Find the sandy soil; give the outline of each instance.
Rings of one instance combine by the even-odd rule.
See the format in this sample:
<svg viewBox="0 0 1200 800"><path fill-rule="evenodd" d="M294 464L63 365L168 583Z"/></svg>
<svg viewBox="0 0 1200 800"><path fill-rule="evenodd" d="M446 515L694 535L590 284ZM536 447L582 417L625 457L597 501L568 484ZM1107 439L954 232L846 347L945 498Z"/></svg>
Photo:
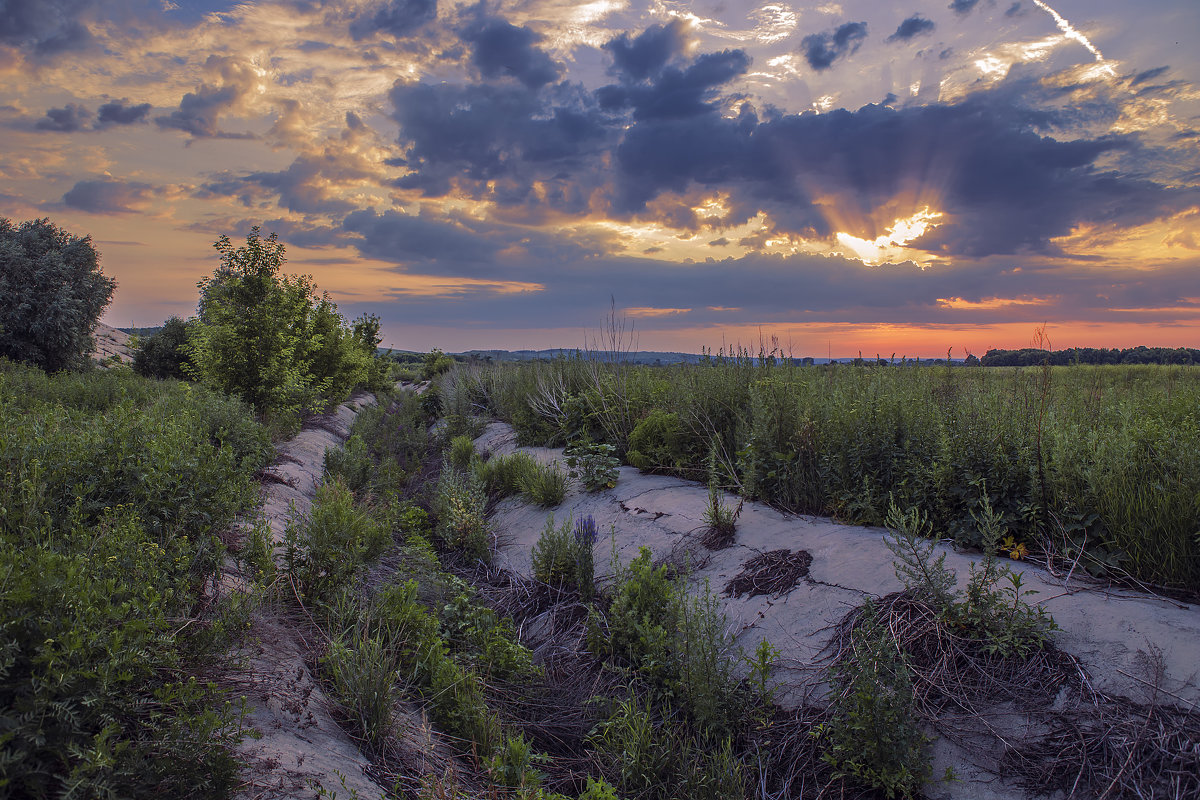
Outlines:
<svg viewBox="0 0 1200 800"><path fill-rule="evenodd" d="M115 355L122 363L131 364L133 359L133 351L129 346L129 334L99 322L93 334L95 345L93 357L97 361L104 362Z"/></svg>
<svg viewBox="0 0 1200 800"><path fill-rule="evenodd" d="M327 797L349 798L354 791L361 800L375 800L387 796L382 786L370 776L370 763L352 739L337 725L334 703L322 692L305 658L310 649L282 610L265 606L255 611L243 647L232 656L243 664L230 680L247 700L249 714L245 722L253 731L238 748L238 755L247 765L239 800L263 800L267 798L316 798L323 789ZM322 474L325 449L342 446L359 409L375 403L373 395L357 394L330 416L311 421L298 435L278 448L278 460L269 468L263 485L264 501L262 509L276 544L281 544L290 514L307 514ZM226 591L237 591L243 578L231 571L223 583Z"/></svg>
<svg viewBox="0 0 1200 800"><path fill-rule="evenodd" d="M663 476L645 475L631 467L622 467L616 488L588 495L574 486L560 506L549 511L512 500L501 503L492 518L499 538L499 562L520 573L530 573L530 552L551 512L559 519L592 515L602 533L596 548L597 574L606 573L612 551L625 564L645 545L659 558L673 552L675 559L690 559L694 585L709 584L718 594L750 558L775 549L805 550L813 556L809 576L781 595L720 599L737 641L749 652L764 637L783 652L781 661L794 667L781 673L781 698L785 703L821 680L822 671L809 668L829 636L829 626L870 596L880 596L901 589L881 530L842 525L825 518L788 516L760 503L744 503L733 546L712 552L699 544L708 489L701 484ZM1200 702L1197 674L1200 669L1200 612L1197 607L1077 580L1067 581L1033 565L1009 562L1062 629L1055 634L1056 645L1081 659L1097 686L1107 692L1145 700L1152 676L1146 653L1158 649L1165 669L1162 686L1186 705ZM982 770L964 764L955 749L942 741L934 747L935 776L949 763L960 773L958 783L930 785L930 798L1018 798L1026 795ZM501 454L518 449L509 426L493 422L476 442L477 450ZM944 546L947 563L964 587L975 557ZM562 450L522 447L543 462L562 460Z"/></svg>

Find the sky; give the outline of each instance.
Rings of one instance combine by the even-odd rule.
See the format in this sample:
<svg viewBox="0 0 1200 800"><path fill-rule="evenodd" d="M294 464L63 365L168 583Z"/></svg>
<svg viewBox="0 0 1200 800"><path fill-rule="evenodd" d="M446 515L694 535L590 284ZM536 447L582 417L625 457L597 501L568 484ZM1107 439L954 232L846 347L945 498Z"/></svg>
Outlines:
<svg viewBox="0 0 1200 800"><path fill-rule="evenodd" d="M196 313L197 283L219 263L211 244L222 234L241 240L256 225L287 243L289 272L311 274L347 317L376 313L388 346L412 350L520 349L595 345L610 312L625 322L640 349L688 351L775 341L788 355L955 355L1029 346L1040 327L1054 347L1200 346L1200 4L1194 0L912 0L908 3L638 0L458 2L434 0L0 0L0 218L45 218L93 240L118 288L103 321L115 326L146 325Z"/></svg>

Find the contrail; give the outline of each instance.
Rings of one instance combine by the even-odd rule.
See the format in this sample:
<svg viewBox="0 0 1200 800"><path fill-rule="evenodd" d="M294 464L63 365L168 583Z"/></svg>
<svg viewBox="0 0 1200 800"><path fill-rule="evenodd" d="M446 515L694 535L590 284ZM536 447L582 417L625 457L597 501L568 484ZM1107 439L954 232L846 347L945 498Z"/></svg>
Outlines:
<svg viewBox="0 0 1200 800"><path fill-rule="evenodd" d="M1112 67L1107 64L1100 50L1096 47L1081 33L1056 11L1041 0L1032 0L1033 3L1051 15L1054 19L1058 27L1066 37L1073 39L1082 44L1111 75L1115 76L1115 72Z"/></svg>

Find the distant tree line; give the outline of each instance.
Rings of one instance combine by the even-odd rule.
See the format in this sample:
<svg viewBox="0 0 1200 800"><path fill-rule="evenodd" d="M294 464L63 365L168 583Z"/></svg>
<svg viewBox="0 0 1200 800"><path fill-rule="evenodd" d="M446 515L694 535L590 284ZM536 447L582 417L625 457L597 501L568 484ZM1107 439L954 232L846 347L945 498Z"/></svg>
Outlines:
<svg viewBox="0 0 1200 800"><path fill-rule="evenodd" d="M1160 364L1181 365L1200 364L1200 349L1180 347L1172 348L1138 346L1131 348L1070 348L1052 351L1036 348L1028 348L1017 350L991 349L980 359L981 366L1030 366L1043 364L1048 360L1051 365L1094 364Z"/></svg>

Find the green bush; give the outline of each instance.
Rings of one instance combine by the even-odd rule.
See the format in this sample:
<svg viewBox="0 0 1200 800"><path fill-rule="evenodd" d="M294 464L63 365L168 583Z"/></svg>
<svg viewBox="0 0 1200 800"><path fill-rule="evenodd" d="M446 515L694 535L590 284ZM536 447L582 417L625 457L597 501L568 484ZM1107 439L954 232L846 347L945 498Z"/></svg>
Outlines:
<svg viewBox="0 0 1200 800"><path fill-rule="evenodd" d="M473 473L468 475L450 467L442 471L435 489L433 501L433 511L436 521L435 534L444 546L459 552L471 559L490 560L491 548L489 524L486 518L486 496L480 482Z"/></svg>
<svg viewBox="0 0 1200 800"><path fill-rule="evenodd" d="M98 255L89 236L76 237L45 219L26 221L15 227L8 219L0 218L0 356L28 363L51 372L82 366L93 347L92 334L104 309L110 302L116 283L101 272Z"/></svg>
<svg viewBox="0 0 1200 800"><path fill-rule="evenodd" d="M677 414L653 408L646 417L639 421L630 433L626 458L630 464L645 472L662 471L670 472L677 471L686 466L683 450L681 446L681 424Z"/></svg>
<svg viewBox="0 0 1200 800"><path fill-rule="evenodd" d="M571 516L559 527L555 527L554 516L550 515L532 550L531 558L533 574L536 579L553 586L574 588L586 600L590 600L594 593L594 545L597 539L596 524L590 515L573 524Z"/></svg>
<svg viewBox="0 0 1200 800"><path fill-rule="evenodd" d="M454 365L454 361L450 356L446 355L437 347L424 356L420 370L420 376L422 381L429 381L449 371Z"/></svg>
<svg viewBox="0 0 1200 800"><path fill-rule="evenodd" d="M366 563L378 557L391 542L390 532L355 502L354 496L344 484L335 480L318 486L311 510L305 519L291 521L286 532L284 561L286 569L296 582L302 595L311 600L327 599L342 586Z"/></svg>
<svg viewBox="0 0 1200 800"><path fill-rule="evenodd" d="M395 679L398 663L395 655L376 638L364 636L347 642L339 638L331 642L321 661L322 670L328 678L333 699L341 706L350 723L352 735L365 741L374 753L384 752L389 741L394 734L394 704L397 698Z"/></svg>
<svg viewBox="0 0 1200 800"><path fill-rule="evenodd" d="M190 361L187 354L187 344L190 321L185 321L174 315L165 321L162 329L139 343L134 355L133 370L142 376L160 379L186 379L189 375Z"/></svg>
<svg viewBox="0 0 1200 800"><path fill-rule="evenodd" d="M242 247L235 248L225 235L214 244L222 261L212 276L200 280L199 316L191 323L186 350L193 376L228 393L241 396L261 411L292 419L302 412L320 410L342 400L357 386L381 386L385 368L374 356L378 340L378 319L364 318L350 328L327 297L318 297L310 276L280 275L286 249L273 233L264 239L256 226Z"/></svg>
<svg viewBox="0 0 1200 800"><path fill-rule="evenodd" d="M527 502L547 508L561 504L565 497L569 479L568 475L558 468L557 464L543 465L535 463L534 468L519 472L518 483L521 495Z"/></svg>
<svg viewBox="0 0 1200 800"><path fill-rule="evenodd" d="M618 479L618 470L620 462L615 456L615 447L608 444L579 444L568 447L565 452L567 464L573 476L578 479L587 491L594 492L615 487Z"/></svg>
<svg viewBox="0 0 1200 800"><path fill-rule="evenodd" d="M207 615L194 625L204 588L214 579L224 553L218 535L258 499L251 475L270 454L269 443L244 404L178 383L149 381L128 372L46 375L39 370L0 362L0 509L0 698L0 795L28 797L97 797L220 796L232 790L238 770L228 751L237 736L238 712L219 689L192 677L235 622Z"/></svg>
<svg viewBox="0 0 1200 800"><path fill-rule="evenodd" d="M470 437L463 435L452 437L446 455L446 459L449 464L460 470L467 470L475 454L474 443Z"/></svg>
<svg viewBox="0 0 1200 800"><path fill-rule="evenodd" d="M928 739L920 729L915 709L910 670L872 603L868 601L852 634L849 654L838 661L830 671L832 689L831 720L817 731L825 748L822 757L835 769L835 775L881 791L887 797L915 798L931 775Z"/></svg>

